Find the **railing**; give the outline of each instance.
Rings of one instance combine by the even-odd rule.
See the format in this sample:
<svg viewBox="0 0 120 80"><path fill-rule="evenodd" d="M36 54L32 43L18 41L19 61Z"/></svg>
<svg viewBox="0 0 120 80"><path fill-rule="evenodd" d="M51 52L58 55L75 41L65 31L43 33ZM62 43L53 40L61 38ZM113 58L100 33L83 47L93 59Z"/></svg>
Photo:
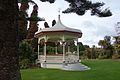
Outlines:
<svg viewBox="0 0 120 80"><path fill-rule="evenodd" d="M63 60L63 56L57 56L53 55L55 56L51 55L47 55L46 58L46 63L62 63ZM45 56L44 55L40 55L39 58L40 62L44 62L45 60Z"/></svg>
<svg viewBox="0 0 120 80"><path fill-rule="evenodd" d="M65 57L65 62L68 63L74 63L79 61L77 60L79 60L77 55L69 55Z"/></svg>
<svg viewBox="0 0 120 80"><path fill-rule="evenodd" d="M60 55L47 55L46 58L46 63L57 63L55 64L59 63L63 63L63 55L62 54ZM77 58L79 58L76 53L74 54L70 53L66 53L65 58L65 63L73 63L78 62L79 59ZM45 61L45 56L43 55L39 55L38 59L40 63L44 63Z"/></svg>

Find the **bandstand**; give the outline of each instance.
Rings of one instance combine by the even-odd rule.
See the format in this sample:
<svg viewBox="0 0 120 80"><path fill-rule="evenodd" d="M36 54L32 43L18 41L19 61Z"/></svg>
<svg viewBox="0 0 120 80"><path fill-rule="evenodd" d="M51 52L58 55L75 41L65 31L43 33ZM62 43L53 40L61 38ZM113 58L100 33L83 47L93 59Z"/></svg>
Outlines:
<svg viewBox="0 0 120 80"><path fill-rule="evenodd" d="M37 63L40 63L41 65L41 67L46 68L57 68L65 70L86 70L90 69L90 68L80 63L79 55L79 51L78 38L81 38L82 37L82 33L81 30L70 28L63 25L60 19L60 15L58 15L58 20L57 22L53 27L47 28L42 29L35 34L35 37L38 38L38 58ZM48 42L53 42L57 44L58 42L61 43L62 47L62 54L59 54L57 51L58 49L56 44L55 51L56 54L47 54L47 49L46 51L47 43ZM70 41L75 41L77 46L77 47L76 51L72 52L70 50L70 46L65 44L69 44L72 42ZM40 54L39 49L39 45L41 41L44 41L44 47L43 54ZM68 50L66 52L66 46Z"/></svg>

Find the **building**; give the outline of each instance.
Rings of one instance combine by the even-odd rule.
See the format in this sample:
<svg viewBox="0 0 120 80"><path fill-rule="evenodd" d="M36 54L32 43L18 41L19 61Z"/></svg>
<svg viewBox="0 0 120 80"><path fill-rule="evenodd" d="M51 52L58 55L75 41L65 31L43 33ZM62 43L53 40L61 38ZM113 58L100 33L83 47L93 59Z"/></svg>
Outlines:
<svg viewBox="0 0 120 80"><path fill-rule="evenodd" d="M79 54L79 45L77 45L77 50L73 52L70 52L70 46L65 44L70 44L72 40L73 42L74 40L77 44L78 42L78 38L81 38L82 37L82 33L81 30L70 28L63 25L60 18L60 15L58 15L58 20L57 22L53 27L47 28L42 29L35 34L35 37L38 38L38 59L37 63L40 63L41 65L41 67L46 68L57 68L65 70L86 70L91 69L86 66L80 63ZM53 55L48 55L46 51L47 43L48 42L52 42L56 43L55 51L57 53ZM40 41L44 41L44 49L43 54L40 54L39 49L39 47ZM64 53L60 54L57 51L58 47L57 49L57 44L58 42L61 43L62 47L62 52ZM69 48L67 49L69 50L65 51L65 47Z"/></svg>

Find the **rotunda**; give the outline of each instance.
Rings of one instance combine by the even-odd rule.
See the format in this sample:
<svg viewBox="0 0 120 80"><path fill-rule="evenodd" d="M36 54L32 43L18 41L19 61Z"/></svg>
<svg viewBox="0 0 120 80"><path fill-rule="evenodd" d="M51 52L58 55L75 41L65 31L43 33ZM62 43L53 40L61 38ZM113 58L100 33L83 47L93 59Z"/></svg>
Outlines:
<svg viewBox="0 0 120 80"><path fill-rule="evenodd" d="M90 69L90 68L80 63L79 54L79 50L78 39L82 37L82 33L81 30L76 29L67 27L66 26L62 24L60 17L60 15L58 15L58 20L57 22L53 27L41 29L40 31L36 32L35 37L38 38L38 58L37 63L40 63L41 65L41 67L46 68L57 68L65 70L86 70ZM53 42L57 44L58 42L61 43L62 47L62 54L59 54L57 51L58 49L56 45L55 49L55 53L57 53L53 55L51 54L52 55L47 54L47 49L46 51L47 43L48 42ZM70 44L71 41L75 41L77 43L77 47L76 51L72 52L70 51L70 47L69 45L65 46L67 45L65 44ZM44 47L43 54L40 54L39 49L39 47L40 41L44 41ZM66 51L66 46L67 48L68 50Z"/></svg>

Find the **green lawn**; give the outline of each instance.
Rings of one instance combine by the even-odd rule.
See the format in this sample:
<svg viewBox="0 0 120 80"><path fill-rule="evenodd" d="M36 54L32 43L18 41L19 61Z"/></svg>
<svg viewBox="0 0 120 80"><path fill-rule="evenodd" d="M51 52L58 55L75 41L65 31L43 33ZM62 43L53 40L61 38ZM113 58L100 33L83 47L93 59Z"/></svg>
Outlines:
<svg viewBox="0 0 120 80"><path fill-rule="evenodd" d="M22 80L120 80L120 60L84 60L81 62L89 66L90 68L91 66L91 70L85 71L68 71L53 69L29 69L21 70Z"/></svg>

